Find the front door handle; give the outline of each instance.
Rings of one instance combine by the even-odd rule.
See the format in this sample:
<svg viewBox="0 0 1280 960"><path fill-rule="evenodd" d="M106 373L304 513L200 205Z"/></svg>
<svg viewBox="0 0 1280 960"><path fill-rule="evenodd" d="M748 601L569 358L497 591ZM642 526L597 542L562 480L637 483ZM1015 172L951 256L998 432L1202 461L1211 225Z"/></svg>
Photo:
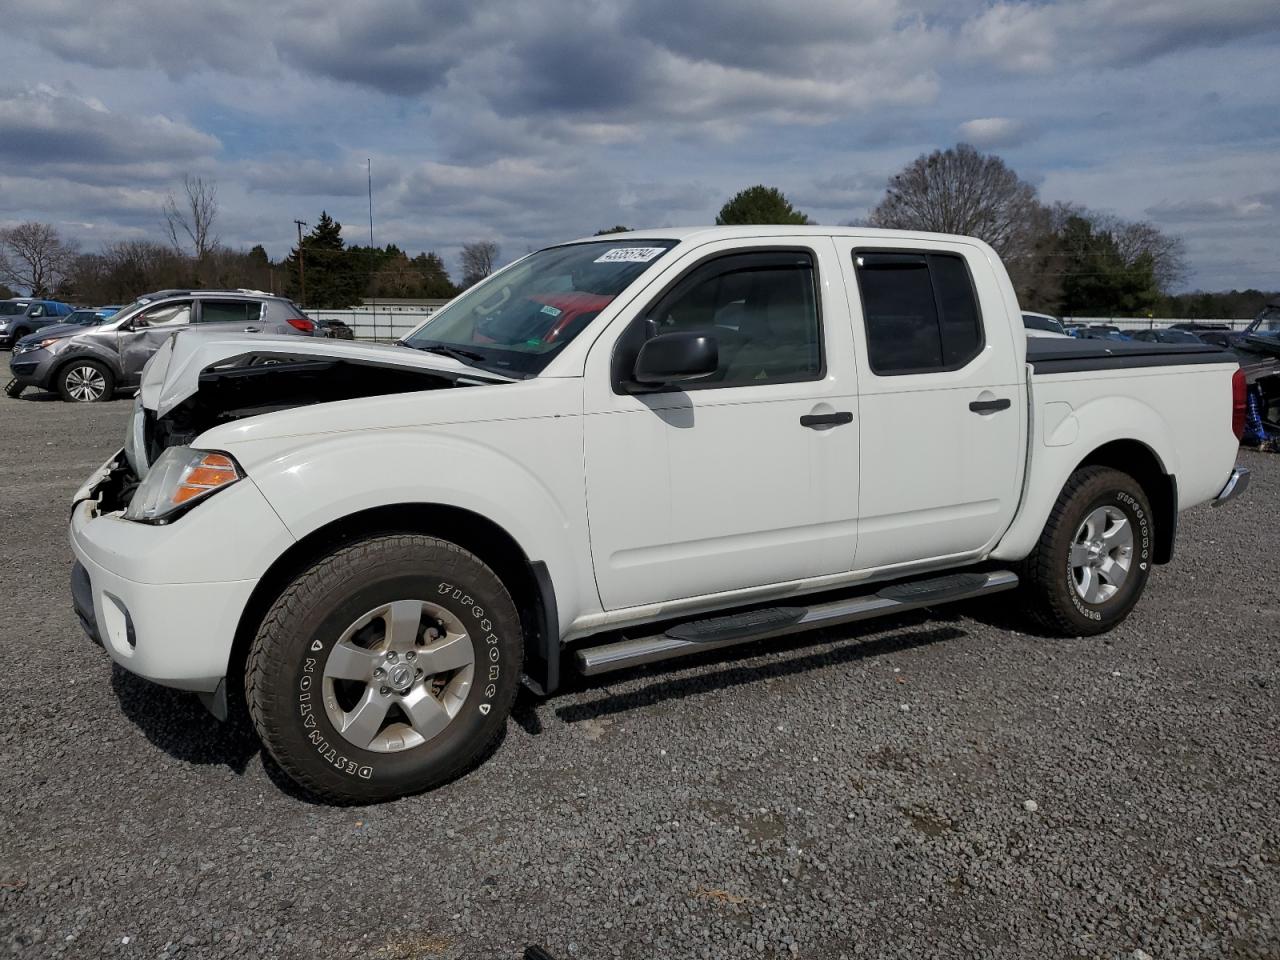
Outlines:
<svg viewBox="0 0 1280 960"><path fill-rule="evenodd" d="M1005 399L982 400L969 402L969 407L970 411L981 414L991 413L1007 409L1011 406L1011 399L1003 398Z"/></svg>
<svg viewBox="0 0 1280 960"><path fill-rule="evenodd" d="M815 428L848 424L853 421L853 415L850 411L821 414L807 414L800 417L801 426L809 428Z"/></svg>
<svg viewBox="0 0 1280 960"><path fill-rule="evenodd" d="M256 333L260 332L260 327L247 327L243 329L243 332L248 333Z"/></svg>

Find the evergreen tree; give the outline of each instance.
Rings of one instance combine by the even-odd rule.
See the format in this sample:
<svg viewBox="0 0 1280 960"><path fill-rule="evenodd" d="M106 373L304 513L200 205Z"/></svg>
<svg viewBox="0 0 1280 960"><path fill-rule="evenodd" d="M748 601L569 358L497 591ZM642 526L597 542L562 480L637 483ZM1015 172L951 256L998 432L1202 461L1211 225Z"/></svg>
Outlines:
<svg viewBox="0 0 1280 960"><path fill-rule="evenodd" d="M321 217L311 232L302 238L301 250L305 272L305 307L316 309L343 309L358 304L364 295L365 281L358 274L341 235L341 224L322 211ZM287 291L295 299L301 298L303 284L299 281L298 247L294 247L285 263Z"/></svg>
<svg viewBox="0 0 1280 960"><path fill-rule="evenodd" d="M756 185L739 192L722 207L716 219L717 225L752 225L756 224L785 225L805 225L811 222L804 213L794 209L791 204L777 188Z"/></svg>

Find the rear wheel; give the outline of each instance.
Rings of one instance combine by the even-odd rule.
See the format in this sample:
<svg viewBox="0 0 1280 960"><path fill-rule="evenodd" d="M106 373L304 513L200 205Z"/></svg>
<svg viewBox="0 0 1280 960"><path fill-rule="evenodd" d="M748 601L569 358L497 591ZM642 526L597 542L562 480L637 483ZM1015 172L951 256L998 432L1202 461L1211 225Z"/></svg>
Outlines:
<svg viewBox="0 0 1280 960"><path fill-rule="evenodd" d="M104 364L93 360L74 360L68 364L58 373L57 382L58 392L64 400L74 402L97 402L110 400L114 390L114 375Z"/></svg>
<svg viewBox="0 0 1280 960"><path fill-rule="evenodd" d="M399 534L376 537L340 548L302 573L287 587L267 613L251 647L246 666L245 689L250 715L266 748L289 776L316 796L339 802L365 802L388 799L428 789L464 772L492 748L503 729L518 687L523 646L519 619L510 596L495 574L478 558L454 544L420 535Z"/></svg>
<svg viewBox="0 0 1280 960"><path fill-rule="evenodd" d="M1127 617L1142 594L1149 574L1154 541L1150 505L1140 485L1131 476L1111 468L1092 466L1076 471L1067 482L1031 555L1020 565L1027 611L1044 627L1056 634L1070 636L1092 635L1108 631Z"/></svg>

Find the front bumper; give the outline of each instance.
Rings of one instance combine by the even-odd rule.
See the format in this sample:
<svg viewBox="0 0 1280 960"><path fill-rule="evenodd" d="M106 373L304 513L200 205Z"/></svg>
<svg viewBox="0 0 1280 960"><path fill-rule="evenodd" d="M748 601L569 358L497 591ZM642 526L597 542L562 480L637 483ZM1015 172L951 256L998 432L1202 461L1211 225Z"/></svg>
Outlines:
<svg viewBox="0 0 1280 960"><path fill-rule="evenodd" d="M1250 478L1250 471L1246 468L1237 466L1233 470L1227 483L1212 502L1214 507L1219 507L1241 496L1248 489Z"/></svg>
<svg viewBox="0 0 1280 960"><path fill-rule="evenodd" d="M54 366L54 355L47 349L38 349L10 355L9 363L10 370L14 378L25 386L36 386L42 389L47 388L47 379Z"/></svg>
<svg viewBox="0 0 1280 960"><path fill-rule="evenodd" d="M161 685L213 694L226 673L240 616L263 570L292 540L257 488L247 479L218 494L218 505L201 516L202 505L168 526L154 526L123 520L118 513L101 513L98 492L119 460L119 453L96 472L76 496L70 521L70 542L77 561L72 577L72 597L77 616L89 637L102 644L114 661L131 672Z"/></svg>

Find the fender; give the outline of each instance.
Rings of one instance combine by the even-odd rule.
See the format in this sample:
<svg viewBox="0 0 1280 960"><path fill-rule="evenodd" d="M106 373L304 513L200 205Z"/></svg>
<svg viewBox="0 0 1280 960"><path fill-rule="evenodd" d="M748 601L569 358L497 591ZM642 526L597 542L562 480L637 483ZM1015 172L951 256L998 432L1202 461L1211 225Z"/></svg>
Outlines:
<svg viewBox="0 0 1280 960"><path fill-rule="evenodd" d="M200 438L200 443L235 455L294 538L300 539L328 524L363 511L397 503L440 504L464 509L486 517L509 533L531 561L545 563L562 623L599 604L592 579L580 575L591 570L585 523L585 497L581 466L581 423L575 417L522 420L522 442L513 444L512 432L493 422L390 430L357 431L297 437L294 445L282 451L276 442L270 458L254 462L254 442L217 444L219 427ZM482 439L487 433L513 447L511 456ZM537 475L526 464L538 465Z"/></svg>
<svg viewBox="0 0 1280 960"><path fill-rule="evenodd" d="M1045 436L1046 403L1036 407L1035 439L1031 447L1027 488L1022 507L1011 525L990 555L992 559L1015 561L1026 557L1039 539L1050 513L1069 477L1094 451L1113 441L1136 441L1148 448L1158 461L1163 472L1176 476L1179 470L1179 459L1171 431L1166 421L1154 408L1131 397L1106 396L1083 403L1059 422L1049 424L1050 434Z"/></svg>

